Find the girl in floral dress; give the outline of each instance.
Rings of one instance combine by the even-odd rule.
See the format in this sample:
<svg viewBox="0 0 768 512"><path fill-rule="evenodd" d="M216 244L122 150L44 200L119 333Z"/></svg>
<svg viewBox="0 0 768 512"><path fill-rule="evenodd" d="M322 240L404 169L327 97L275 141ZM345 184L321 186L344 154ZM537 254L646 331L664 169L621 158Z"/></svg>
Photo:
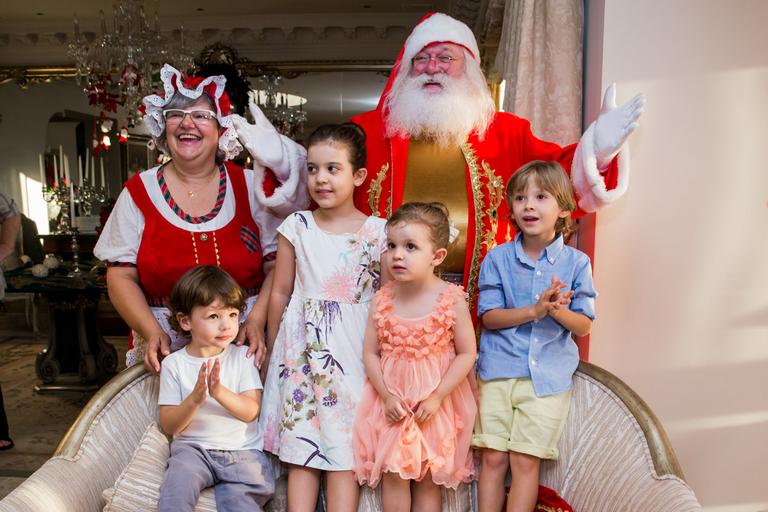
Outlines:
<svg viewBox="0 0 768 512"><path fill-rule="evenodd" d="M375 296L365 334L364 361L368 378L355 422L353 443L356 473L359 481L373 487L382 481L382 505L385 512L395 510L441 511L441 486L454 488L474 477L470 444L477 406L468 379L476 355L476 344L473 326L463 290L438 278L433 271L446 257L449 240L449 222L446 208L440 203L406 203L399 208L387 222L388 249L384 258L384 267L389 269L392 279Z"/></svg>
<svg viewBox="0 0 768 512"><path fill-rule="evenodd" d="M297 511L314 511L319 491L320 477L325 472L327 506L332 511L356 511L359 488L352 470L352 428L365 377L362 358L363 338L370 302L380 282L380 256L385 247L385 220L364 215L353 205L353 192L365 179L365 134L356 124L320 126L308 139L308 188L317 210L292 213L278 228L278 248L273 286L268 308L268 349L271 353L261 418L265 434L264 449L273 453L288 466L288 508Z"/></svg>

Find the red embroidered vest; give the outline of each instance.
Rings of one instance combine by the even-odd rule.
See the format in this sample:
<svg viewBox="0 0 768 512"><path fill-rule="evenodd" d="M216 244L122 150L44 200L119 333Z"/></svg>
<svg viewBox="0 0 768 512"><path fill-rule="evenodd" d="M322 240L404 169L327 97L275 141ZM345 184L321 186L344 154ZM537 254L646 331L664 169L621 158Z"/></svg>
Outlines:
<svg viewBox="0 0 768 512"><path fill-rule="evenodd" d="M264 279L259 230L251 214L244 170L227 161L226 170L234 195L236 210L233 219L222 228L205 232L191 232L175 226L163 217L149 197L139 174L133 176L126 184L133 200L144 216L145 224L137 257L137 267L140 284L151 306L164 306L175 282L188 270L198 264L218 265L225 270L251 295L255 295Z"/></svg>

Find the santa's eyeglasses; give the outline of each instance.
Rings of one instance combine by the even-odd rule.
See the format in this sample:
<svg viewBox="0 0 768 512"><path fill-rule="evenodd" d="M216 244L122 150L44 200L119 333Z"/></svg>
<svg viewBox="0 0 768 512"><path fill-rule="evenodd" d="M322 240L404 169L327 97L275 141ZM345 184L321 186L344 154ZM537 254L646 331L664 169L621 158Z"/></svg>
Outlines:
<svg viewBox="0 0 768 512"><path fill-rule="evenodd" d="M446 69L453 65L453 63L461 59L459 59L449 54L432 55L424 54L417 54L411 61L413 68L418 70L426 68L433 59L440 69Z"/></svg>

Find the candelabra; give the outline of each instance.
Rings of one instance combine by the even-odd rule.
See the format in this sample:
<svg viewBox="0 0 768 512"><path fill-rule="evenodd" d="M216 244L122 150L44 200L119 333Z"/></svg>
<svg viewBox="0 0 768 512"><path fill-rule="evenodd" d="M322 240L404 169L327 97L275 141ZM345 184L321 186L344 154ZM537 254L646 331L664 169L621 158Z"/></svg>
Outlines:
<svg viewBox="0 0 768 512"><path fill-rule="evenodd" d="M72 227L70 232L71 236L71 249L73 253L73 269L67 275L67 277L74 278L78 278L82 277L82 273L79 266L79 243L77 237L79 232L76 227Z"/></svg>
<svg viewBox="0 0 768 512"><path fill-rule="evenodd" d="M107 200L105 187L98 187L90 183L90 180L84 179L81 185L75 190L75 201L79 206L79 213L83 216L89 216L92 214L94 203L101 205Z"/></svg>
<svg viewBox="0 0 768 512"><path fill-rule="evenodd" d="M98 208L107 201L107 194L105 188L93 185L85 178L80 186L66 186L60 185L53 187L47 187L43 192L43 197L46 202L58 205L60 209L58 222L54 230L55 234L69 234L74 227L74 219L76 212L81 216L91 216L94 210L94 204Z"/></svg>
<svg viewBox="0 0 768 512"><path fill-rule="evenodd" d="M55 229L55 234L65 234L70 232L70 224L72 212L71 207L72 199L70 193L70 187L64 186L58 186L54 187L47 187L43 192L44 201L56 204L60 207L60 213L58 223Z"/></svg>

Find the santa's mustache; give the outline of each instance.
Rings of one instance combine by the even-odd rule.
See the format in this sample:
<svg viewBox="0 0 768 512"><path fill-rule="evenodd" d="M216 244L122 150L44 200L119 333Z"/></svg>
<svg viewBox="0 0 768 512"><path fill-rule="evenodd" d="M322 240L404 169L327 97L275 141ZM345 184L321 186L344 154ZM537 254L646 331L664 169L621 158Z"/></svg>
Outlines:
<svg viewBox="0 0 768 512"><path fill-rule="evenodd" d="M419 75L413 79L419 88L429 84L436 84L440 85L444 88L450 85L452 79L446 74L441 72L431 75Z"/></svg>
<svg viewBox="0 0 768 512"><path fill-rule="evenodd" d="M405 75L397 78L386 101L387 117L386 129L389 136L407 136L432 140L443 146L462 144L473 130L477 130L478 134L484 134L493 116L494 106L482 75L478 70L479 80L475 81L467 74L457 77L441 72L430 74L423 73L416 76Z"/></svg>

